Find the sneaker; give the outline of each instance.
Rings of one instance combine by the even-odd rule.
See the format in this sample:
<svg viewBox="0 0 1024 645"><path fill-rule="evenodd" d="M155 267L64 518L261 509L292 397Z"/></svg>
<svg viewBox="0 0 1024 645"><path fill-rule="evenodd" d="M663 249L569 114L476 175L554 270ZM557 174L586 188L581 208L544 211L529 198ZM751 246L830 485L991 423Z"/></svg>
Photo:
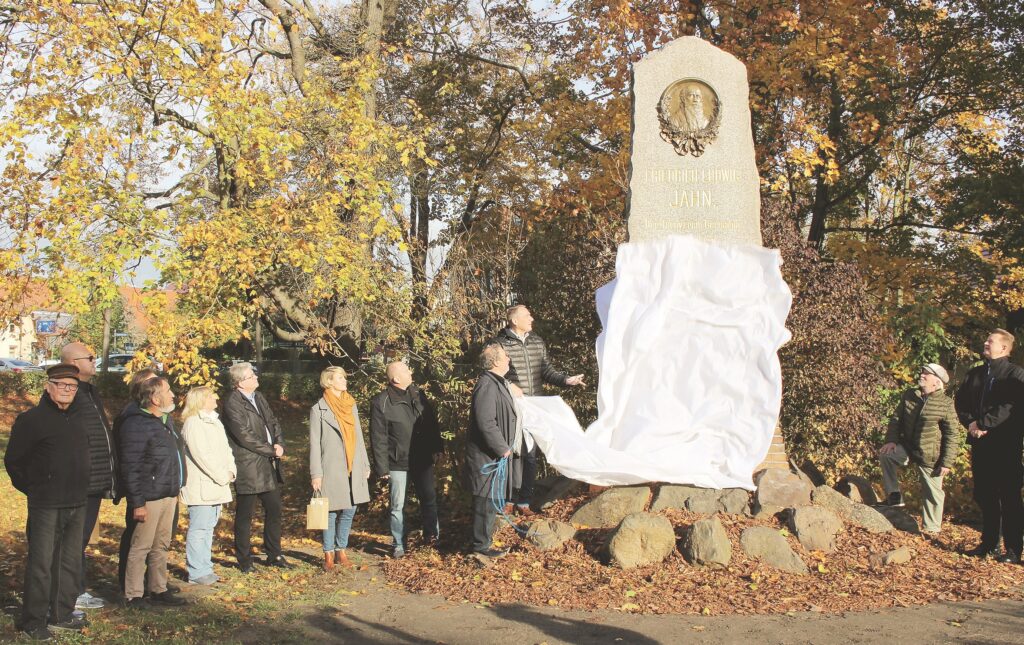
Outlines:
<svg viewBox="0 0 1024 645"><path fill-rule="evenodd" d="M172 606L182 606L187 604L187 601L173 593L169 589L163 592L150 595L150 602Z"/></svg>
<svg viewBox="0 0 1024 645"><path fill-rule="evenodd" d="M210 585L214 584L219 581L219 577L215 574L211 573L200 577L194 580L190 580L187 584L194 585Z"/></svg>
<svg viewBox="0 0 1024 645"><path fill-rule="evenodd" d="M47 627L37 627L39 628L22 630L21 633L31 641L38 642L48 642L53 640L53 635Z"/></svg>
<svg viewBox="0 0 1024 645"><path fill-rule="evenodd" d="M405 557L405 550L400 548L394 548L392 554L392 559L400 559Z"/></svg>
<svg viewBox="0 0 1024 645"><path fill-rule="evenodd" d="M135 597L137 598L125 599L123 603L124 608L131 610L143 610L151 608L151 605L149 599L142 597Z"/></svg>
<svg viewBox="0 0 1024 645"><path fill-rule="evenodd" d="M83 610L88 609L97 609L102 608L106 605L103 600L94 596L87 592L85 592L78 597L74 608Z"/></svg>
<svg viewBox="0 0 1024 645"><path fill-rule="evenodd" d="M53 623L49 623L49 627L56 630L65 631L81 631L90 625L89 621L84 618L77 618L73 616L64 621Z"/></svg>
<svg viewBox="0 0 1024 645"><path fill-rule="evenodd" d="M905 506L901 492L893 492L888 495L885 502L884 506L895 507L903 507Z"/></svg>

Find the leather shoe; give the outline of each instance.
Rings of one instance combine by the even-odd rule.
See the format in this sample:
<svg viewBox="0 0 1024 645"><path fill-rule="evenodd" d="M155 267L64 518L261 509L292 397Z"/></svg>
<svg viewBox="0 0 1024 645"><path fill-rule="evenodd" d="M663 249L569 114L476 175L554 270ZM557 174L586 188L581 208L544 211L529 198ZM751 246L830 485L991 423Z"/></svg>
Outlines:
<svg viewBox="0 0 1024 645"><path fill-rule="evenodd" d="M518 514L524 517L531 517L537 514L532 510L528 504L521 504L516 506L516 510Z"/></svg>
<svg viewBox="0 0 1024 645"><path fill-rule="evenodd" d="M1012 550L1007 550L1004 554L996 558L997 562L1004 563L1017 564L1021 564L1021 557L1017 553Z"/></svg>
<svg viewBox="0 0 1024 645"><path fill-rule="evenodd" d="M271 566L283 569L292 569L295 567L290 563L282 556L279 556L273 560L268 560L266 563L267 566Z"/></svg>
<svg viewBox="0 0 1024 645"><path fill-rule="evenodd" d="M253 573L255 569L253 564L250 562L239 564L239 570L244 574L249 574Z"/></svg>
<svg viewBox="0 0 1024 645"><path fill-rule="evenodd" d="M968 551L967 550L966 555L974 557L986 558L987 557L997 557L999 554L997 547L991 547L984 545L980 545Z"/></svg>
<svg viewBox="0 0 1024 645"><path fill-rule="evenodd" d="M151 594L150 598L150 602L155 603L172 606L182 606L187 604L187 601L183 598L173 593L169 590L159 593Z"/></svg>
<svg viewBox="0 0 1024 645"><path fill-rule="evenodd" d="M482 551L477 551L476 554L492 559L496 559L507 556L507 551L500 549L490 548Z"/></svg>

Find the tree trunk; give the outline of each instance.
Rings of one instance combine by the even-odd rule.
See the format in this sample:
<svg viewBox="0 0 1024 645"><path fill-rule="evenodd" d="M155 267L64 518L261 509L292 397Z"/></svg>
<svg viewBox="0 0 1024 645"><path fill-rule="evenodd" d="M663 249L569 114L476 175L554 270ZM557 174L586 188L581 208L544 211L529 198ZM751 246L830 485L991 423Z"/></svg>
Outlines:
<svg viewBox="0 0 1024 645"><path fill-rule="evenodd" d="M412 311L414 319L419 320L426 316L427 300L427 263L429 238L430 205L429 196L429 173L425 168L411 176L410 207L410 229L409 234L410 250L409 254L415 297Z"/></svg>
<svg viewBox="0 0 1024 645"><path fill-rule="evenodd" d="M106 307L102 313L103 324L102 339L102 373L108 372L111 339L111 329L112 307Z"/></svg>
<svg viewBox="0 0 1024 645"><path fill-rule="evenodd" d="M254 351L254 359L257 366L262 368L263 356L262 320L261 322L259 315L254 316L253 327L253 336L252 340Z"/></svg>

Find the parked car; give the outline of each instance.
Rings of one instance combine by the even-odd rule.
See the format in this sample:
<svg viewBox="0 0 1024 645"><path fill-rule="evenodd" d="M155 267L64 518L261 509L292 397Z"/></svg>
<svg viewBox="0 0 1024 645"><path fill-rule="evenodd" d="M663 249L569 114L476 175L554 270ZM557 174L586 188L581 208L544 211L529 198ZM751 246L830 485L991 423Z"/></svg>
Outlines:
<svg viewBox="0 0 1024 645"><path fill-rule="evenodd" d="M58 359L45 359L39 362L39 366L45 369L50 366L59 364L62 362Z"/></svg>
<svg viewBox="0 0 1024 645"><path fill-rule="evenodd" d="M111 372L126 372L126 365L134 358L134 354L124 353L126 354L109 354L109 365L106 371ZM96 368L98 372L103 372L103 360L99 359L96 364Z"/></svg>
<svg viewBox="0 0 1024 645"><path fill-rule="evenodd" d="M16 373L44 372L43 368L28 361L14 358L0 358L0 371L10 371Z"/></svg>

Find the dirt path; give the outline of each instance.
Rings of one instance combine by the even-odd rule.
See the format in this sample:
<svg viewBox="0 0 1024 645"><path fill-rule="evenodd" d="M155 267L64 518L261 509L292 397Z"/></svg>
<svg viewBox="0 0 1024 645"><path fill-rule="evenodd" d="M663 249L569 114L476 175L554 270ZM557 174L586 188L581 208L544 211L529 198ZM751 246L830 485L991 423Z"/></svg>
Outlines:
<svg viewBox="0 0 1024 645"><path fill-rule="evenodd" d="M485 606L447 601L439 596L412 594L390 587L374 565L365 571L342 575L345 588L359 593L339 606L310 612L279 628L242 629L231 635L245 643L293 642L334 642L350 644L447 643L452 645L590 643L665 644L674 643L749 643L753 644L796 643L838 644L863 643L962 643L995 644L1024 643L1024 604L1014 601L992 601L981 603L940 603L927 606L840 615L809 613L769 616L644 616L617 612L591 613L518 605Z"/></svg>

